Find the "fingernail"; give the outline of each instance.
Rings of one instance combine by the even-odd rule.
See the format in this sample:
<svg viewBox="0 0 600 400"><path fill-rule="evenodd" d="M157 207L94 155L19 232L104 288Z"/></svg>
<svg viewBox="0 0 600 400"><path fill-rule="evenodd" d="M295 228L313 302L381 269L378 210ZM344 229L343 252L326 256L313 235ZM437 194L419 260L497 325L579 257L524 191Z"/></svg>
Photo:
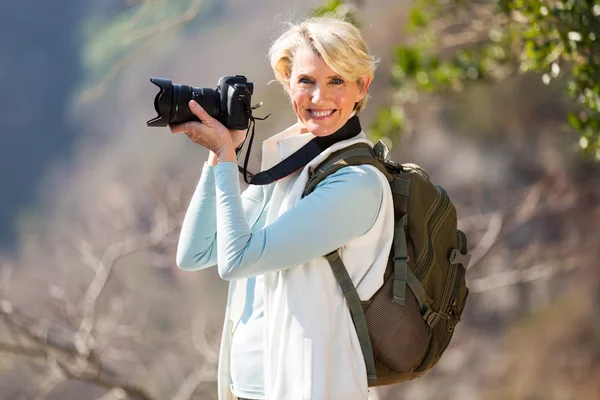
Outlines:
<svg viewBox="0 0 600 400"><path fill-rule="evenodd" d="M191 100L189 106L192 109L197 109L199 108L199 104L194 100Z"/></svg>

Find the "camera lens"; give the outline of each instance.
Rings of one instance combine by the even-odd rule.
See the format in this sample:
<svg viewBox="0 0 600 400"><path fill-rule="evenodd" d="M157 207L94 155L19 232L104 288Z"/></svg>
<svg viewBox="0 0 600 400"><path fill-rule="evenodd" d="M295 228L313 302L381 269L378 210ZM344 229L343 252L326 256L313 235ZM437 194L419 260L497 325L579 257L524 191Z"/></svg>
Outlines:
<svg viewBox="0 0 600 400"><path fill-rule="evenodd" d="M191 90L193 99L198 102L207 113L214 118L218 118L220 110L220 96L218 91L214 89L206 88L199 88L193 87Z"/></svg>
<svg viewBox="0 0 600 400"><path fill-rule="evenodd" d="M191 89L188 85L173 84L173 103L171 111L170 120L169 124L176 124L195 119L195 116L191 112L188 107L189 100L191 100Z"/></svg>
<svg viewBox="0 0 600 400"><path fill-rule="evenodd" d="M170 124L177 124L189 121L198 121L198 119L190 110L188 105L190 100L194 99L197 102L205 109L208 114L214 118L218 118L220 109L220 98L219 93L216 89L191 87L187 85L173 84L170 80L159 78L152 78L149 80L160 88L154 100L154 106L158 116L151 120L147 121L147 126L166 126Z"/></svg>

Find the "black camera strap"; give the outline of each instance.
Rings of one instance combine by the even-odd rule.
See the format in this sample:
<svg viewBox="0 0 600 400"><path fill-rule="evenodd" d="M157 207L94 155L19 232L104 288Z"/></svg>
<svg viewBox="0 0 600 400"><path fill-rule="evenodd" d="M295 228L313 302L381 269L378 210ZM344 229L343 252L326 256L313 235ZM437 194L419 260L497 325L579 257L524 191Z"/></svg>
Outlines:
<svg viewBox="0 0 600 400"><path fill-rule="evenodd" d="M255 119L261 120L266 118L256 118L251 116L251 132L243 168L240 166L237 167L242 174L246 183L256 185L264 185L269 184L281 179L302 168L319 155L323 151L332 145L340 141L349 139L358 135L362 130L358 116L354 116L349 119L344 126L334 133L327 136L314 138L294 153L279 163L268 170L253 174L247 171L247 167L255 133ZM237 150L238 158L241 151L243 144ZM249 125L248 131L250 131Z"/></svg>

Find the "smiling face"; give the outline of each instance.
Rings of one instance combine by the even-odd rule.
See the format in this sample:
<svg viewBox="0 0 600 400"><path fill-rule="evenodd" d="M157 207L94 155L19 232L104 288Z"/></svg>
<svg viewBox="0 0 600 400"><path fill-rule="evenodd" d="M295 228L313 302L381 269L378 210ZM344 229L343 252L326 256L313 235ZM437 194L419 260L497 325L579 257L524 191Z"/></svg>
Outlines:
<svg viewBox="0 0 600 400"><path fill-rule="evenodd" d="M353 80L349 80L342 77L329 67L321 57L308 47L301 47L295 54L288 83L288 89L294 110L300 123L310 132L316 136L326 136L335 132L345 124L354 110L355 104L365 96L370 82L370 78L364 77L360 79L361 84Z"/></svg>

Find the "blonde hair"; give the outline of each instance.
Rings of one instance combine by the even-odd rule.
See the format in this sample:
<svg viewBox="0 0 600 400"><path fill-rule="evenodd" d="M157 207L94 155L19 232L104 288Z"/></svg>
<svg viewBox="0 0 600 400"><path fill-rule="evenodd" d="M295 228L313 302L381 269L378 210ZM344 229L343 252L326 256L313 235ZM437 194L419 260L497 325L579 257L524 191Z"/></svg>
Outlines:
<svg viewBox="0 0 600 400"><path fill-rule="evenodd" d="M291 24L289 28L275 40L270 49L269 54L270 62L276 78L287 89L292 71L294 57L299 48L307 46L323 59L330 68L347 80L356 80L360 85L359 78L366 77L373 79L377 61L370 54L367 46L359 30L352 24L341 19L330 17L313 17L297 24ZM368 98L366 94L355 109L357 115L365 107Z"/></svg>

